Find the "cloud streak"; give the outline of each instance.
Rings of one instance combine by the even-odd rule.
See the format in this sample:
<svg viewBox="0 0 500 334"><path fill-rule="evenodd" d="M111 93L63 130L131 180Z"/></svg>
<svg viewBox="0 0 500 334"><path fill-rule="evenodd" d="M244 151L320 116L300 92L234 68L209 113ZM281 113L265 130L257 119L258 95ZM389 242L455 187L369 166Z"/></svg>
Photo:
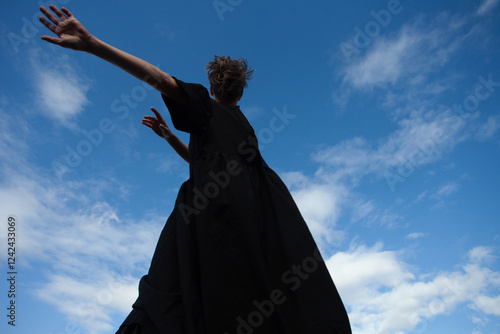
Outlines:
<svg viewBox="0 0 500 334"><path fill-rule="evenodd" d="M459 49L465 37L457 33L467 21L463 18L457 17L450 18L448 14L443 13L429 25L422 17L409 24L404 25L397 34L386 37L378 37L374 42L372 47L368 48L365 54L343 68L342 72L343 82L347 87L363 90L398 85L403 80L408 80L412 85L420 84L428 73L448 62L451 55Z"/></svg>
<svg viewBox="0 0 500 334"><path fill-rule="evenodd" d="M477 11L477 15L481 16L489 14L498 3L500 1L496 0L484 0L480 7L479 7Z"/></svg>
<svg viewBox="0 0 500 334"><path fill-rule="evenodd" d="M121 217L119 210L108 201L106 193L112 190L114 197L120 197L120 191L127 192L127 185L115 183L108 179L84 179L60 182L45 174L43 169L35 167L29 159L30 149L20 136L13 142L14 130L19 135L24 126L21 120L19 126L10 126L17 120L0 109L0 119L4 120L5 131L0 133L0 147L8 148L6 159L1 159L0 180L0 200L3 208L8 208L10 214L14 214L22 226L22 234L17 243L23 254L23 271L37 271L37 281L26 292L56 307L68 320L87 333L98 333L109 332L114 325L111 320L113 315L118 314L122 317L128 312L137 294L137 285L139 277L146 273L157 239L165 220L164 216L146 213L135 219ZM25 149L17 151L18 146ZM5 252L0 255L5 258Z"/></svg>
<svg viewBox="0 0 500 334"><path fill-rule="evenodd" d="M44 180L42 176L33 171L28 175L21 175L12 170L2 172L2 178L10 180L1 184L0 199L23 223L23 237L19 241L19 246L30 267L37 267L43 264L44 272L37 287L32 292L45 301L53 305L86 332L97 333L110 330L110 316L116 313L125 314L137 295L137 278L146 273L162 224L164 217L154 216L137 220L122 219L115 208L106 202L90 198L85 194L91 193L87 187L92 187L94 182L73 183L69 182L59 184ZM107 183L100 179L97 183Z"/></svg>
<svg viewBox="0 0 500 334"><path fill-rule="evenodd" d="M75 70L68 57L62 56L58 56L53 59L47 59L47 56L42 56L35 50L32 55L30 61L34 87L39 105L46 116L56 121L60 124L67 127L74 128L76 117L83 111L85 106L89 104L86 94L90 88L90 82Z"/></svg>
<svg viewBox="0 0 500 334"><path fill-rule="evenodd" d="M465 139L463 132L465 121L455 115L450 115L430 112L425 114L415 114L411 117L398 122L399 128L384 139L378 139L376 146L363 137L357 137L345 140L338 144L313 154L313 160L323 165L324 169L332 171L336 178L352 180L357 183L364 176L373 174L380 178L385 176L388 171L395 171L399 174L403 174L409 170L428 164L437 160L446 152Z"/></svg>

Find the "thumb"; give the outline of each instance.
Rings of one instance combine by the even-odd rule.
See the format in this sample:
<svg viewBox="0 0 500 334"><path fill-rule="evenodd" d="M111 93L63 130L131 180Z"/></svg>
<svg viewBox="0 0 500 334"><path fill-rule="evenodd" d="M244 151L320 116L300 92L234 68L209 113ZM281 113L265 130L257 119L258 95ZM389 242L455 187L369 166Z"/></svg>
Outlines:
<svg viewBox="0 0 500 334"><path fill-rule="evenodd" d="M166 126L162 124L159 125L160 129L164 135L171 136L172 134L171 130Z"/></svg>
<svg viewBox="0 0 500 334"><path fill-rule="evenodd" d="M41 37L41 39L50 43L58 45L60 44L61 40L58 38L53 37L44 35L44 36Z"/></svg>

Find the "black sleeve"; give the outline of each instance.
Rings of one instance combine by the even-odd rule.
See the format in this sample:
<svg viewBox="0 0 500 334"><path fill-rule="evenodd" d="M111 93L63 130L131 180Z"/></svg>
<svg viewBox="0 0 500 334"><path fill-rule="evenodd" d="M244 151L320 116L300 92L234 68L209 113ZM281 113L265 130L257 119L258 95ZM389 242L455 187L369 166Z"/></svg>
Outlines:
<svg viewBox="0 0 500 334"><path fill-rule="evenodd" d="M184 107L180 105L172 99L162 94L162 97L170 113L174 127L178 130L190 133L196 133L201 131L206 125L211 115L211 105L209 93L205 87L199 84L186 83L178 79L174 78L178 84L181 90L181 94L185 94L188 99L188 106Z"/></svg>

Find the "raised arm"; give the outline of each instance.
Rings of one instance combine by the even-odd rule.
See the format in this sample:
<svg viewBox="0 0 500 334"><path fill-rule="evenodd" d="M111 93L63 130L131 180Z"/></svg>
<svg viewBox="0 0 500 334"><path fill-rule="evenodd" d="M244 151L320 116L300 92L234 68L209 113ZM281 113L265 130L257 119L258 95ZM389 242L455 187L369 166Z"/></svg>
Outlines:
<svg viewBox="0 0 500 334"><path fill-rule="evenodd" d="M144 116L142 123L150 128L159 136L167 140L167 141L171 146L179 155L182 158L189 163L189 158L188 147L176 136L171 131L162 117L159 113L155 108L151 108L156 117L150 116Z"/></svg>
<svg viewBox="0 0 500 334"><path fill-rule="evenodd" d="M39 8L46 18L40 16L40 21L51 31L59 37L42 36L41 39L59 46L79 51L84 51L99 57L124 70L139 79L149 84L160 92L182 104L186 104L186 97L181 92L176 82L171 76L149 63L116 48L100 40L96 37L90 34L84 26L65 8L59 9L53 5L48 6L56 15L54 15L43 6Z"/></svg>

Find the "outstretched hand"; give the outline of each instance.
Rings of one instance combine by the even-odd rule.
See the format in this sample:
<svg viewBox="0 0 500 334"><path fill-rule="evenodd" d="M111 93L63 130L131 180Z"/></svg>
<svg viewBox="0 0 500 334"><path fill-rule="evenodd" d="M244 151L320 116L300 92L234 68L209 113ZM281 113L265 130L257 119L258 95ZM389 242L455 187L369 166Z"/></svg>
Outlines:
<svg viewBox="0 0 500 334"><path fill-rule="evenodd" d="M170 145L185 161L189 163L189 150L188 146L183 143L178 137L174 135L167 125L165 121L160 114L155 108L151 107L151 111L152 110L156 117L150 116L144 116L142 123L150 128L159 136L166 139Z"/></svg>
<svg viewBox="0 0 500 334"><path fill-rule="evenodd" d="M170 130L165 121L160 114L155 108L151 107L151 111L152 110L156 117L150 116L144 116L142 123L150 128L159 136L163 138L167 139L173 135L172 131Z"/></svg>
<svg viewBox="0 0 500 334"><path fill-rule="evenodd" d="M53 5L48 6L57 16L55 16L43 6L40 7L41 12L47 17L45 18L41 16L39 18L43 25L47 27L51 31L59 37L57 38L44 35L40 38L43 40L58 45L62 47L80 51L88 51L91 46L91 41L93 37L81 23L72 15L70 11L65 8L59 9Z"/></svg>

